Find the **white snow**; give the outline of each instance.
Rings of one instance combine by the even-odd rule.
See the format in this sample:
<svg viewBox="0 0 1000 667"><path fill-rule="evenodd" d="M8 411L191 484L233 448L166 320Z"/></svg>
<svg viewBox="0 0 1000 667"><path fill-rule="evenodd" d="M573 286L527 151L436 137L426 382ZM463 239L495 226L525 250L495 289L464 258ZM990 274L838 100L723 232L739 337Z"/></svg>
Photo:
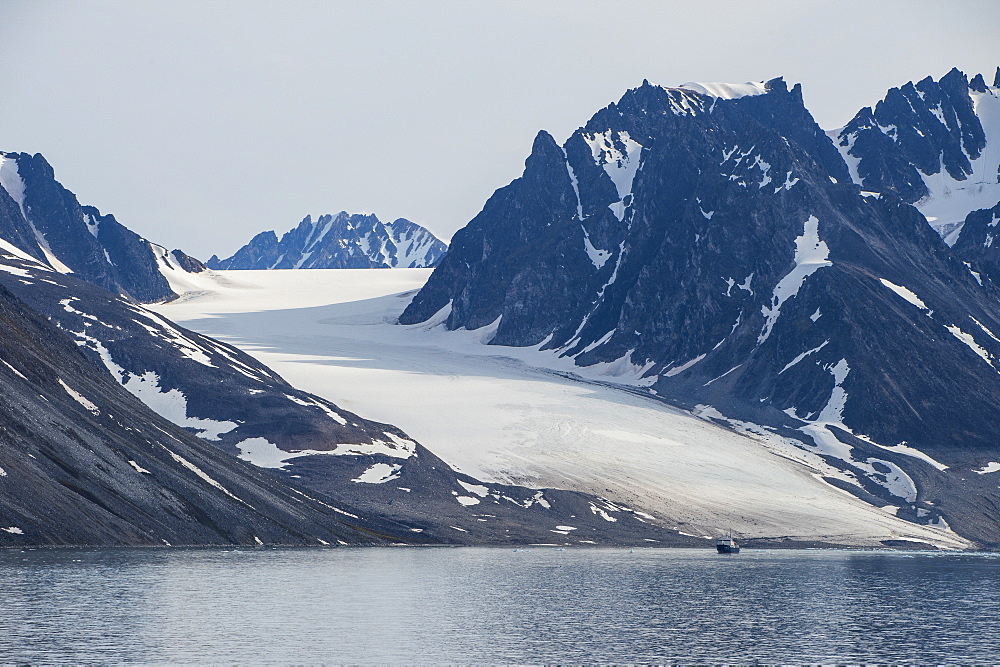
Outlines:
<svg viewBox="0 0 1000 667"><path fill-rule="evenodd" d="M966 180L955 180L943 167L934 175L921 174L930 194L916 203L916 207L927 217L929 223L953 244L958 238L947 233L963 223L968 213L974 210L994 207L1000 200L1000 183L996 182L1000 163L1000 89L989 87L985 93L970 92L975 111L981 122L986 138L986 147L977 159L971 160L972 172Z"/></svg>
<svg viewBox="0 0 1000 667"><path fill-rule="evenodd" d="M99 415L101 410L91 401L65 383L61 378L57 378L58 382L67 393L77 402L86 409L95 415Z"/></svg>
<svg viewBox="0 0 1000 667"><path fill-rule="evenodd" d="M63 263L55 254L52 250L47 240L40 230L39 231L29 219L28 223L33 232L37 242L43 253L47 262L55 271L65 274L73 273L73 270Z"/></svg>
<svg viewBox="0 0 1000 667"><path fill-rule="evenodd" d="M577 205L577 219L582 221L584 217L583 212L579 189L579 184L573 168L568 159L565 149L563 147L563 153L566 160L566 165L569 178L576 197Z"/></svg>
<svg viewBox="0 0 1000 667"><path fill-rule="evenodd" d="M23 217L27 220L27 215L24 203L25 194L24 191L24 183L19 173L18 167L16 159L0 155L0 185L18 205L21 211Z"/></svg>
<svg viewBox="0 0 1000 667"><path fill-rule="evenodd" d="M430 323L402 327L393 323L431 272L423 269L377 270L231 271L201 276L198 291L155 309L187 327L226 339L270 366L295 385L371 419L396 425L455 467L487 483L514 483L589 492L669 521L684 521L706 535L720 525L757 535L786 535L876 547L883 538L916 539L953 548L968 544L949 532L905 522L814 477L837 475L817 456L760 429L738 434L649 398L615 388L613 376L590 383L587 372L552 351L482 345L483 331L445 331L440 314ZM540 492L529 504L549 505Z"/></svg>
<svg viewBox="0 0 1000 667"><path fill-rule="evenodd" d="M614 184L618 194L619 202L609 205L619 221L623 221L625 210L624 199L631 194L634 179L641 162L642 145L632 139L627 131L615 132L610 129L602 133L582 134L583 138L590 147L595 164L602 166Z"/></svg>
<svg viewBox="0 0 1000 667"><path fill-rule="evenodd" d="M780 375L790 368L796 365L806 357L814 353L819 351L829 343L828 339L818 346L812 349L806 351L799 354L784 366L782 370L778 374Z"/></svg>
<svg viewBox="0 0 1000 667"><path fill-rule="evenodd" d="M39 263L37 259L33 257L23 250L4 239L0 238L0 250L15 257L29 262L47 270L49 268ZM10 269L5 267L5 271Z"/></svg>
<svg viewBox="0 0 1000 667"><path fill-rule="evenodd" d="M486 497L489 492L488 487L481 485L470 484L460 480L456 480L466 491L480 497Z"/></svg>
<svg viewBox="0 0 1000 667"><path fill-rule="evenodd" d="M833 265L828 259L829 249L826 243L820 240L818 232L818 219L811 214L804 224L803 234L795 239L796 248L794 258L795 265L791 271L782 278L774 288L771 306L762 306L762 313L766 319L764 326L758 338L758 344L764 343L770 335L775 323L780 316L781 306L790 298L796 295L808 276L823 267Z"/></svg>
<svg viewBox="0 0 1000 667"><path fill-rule="evenodd" d="M840 136L846 126L831 130L825 132L837 148L847 165L852 182L858 185L862 185L862 180L859 174L858 167L860 163L860 158L854 157L851 153L857 138L857 133L852 133L843 138ZM843 145L840 143L846 139L846 143Z"/></svg>
<svg viewBox="0 0 1000 667"><path fill-rule="evenodd" d="M23 535L23 531L19 527L13 526L4 528L0 528L2 530L8 533L12 534L16 534Z"/></svg>
<svg viewBox="0 0 1000 667"><path fill-rule="evenodd" d="M215 367L205 350L178 330L173 324L156 313L134 304L127 304L130 309L142 318L153 322L156 326L151 326L138 319L133 321L143 327L152 335L163 339L175 346L184 356L196 362L209 367Z"/></svg>
<svg viewBox="0 0 1000 667"><path fill-rule="evenodd" d="M921 451L901 443L893 446L880 445L877 443L872 443L884 449L916 458L921 460L942 471L946 470L950 467L941 463L925 453Z"/></svg>
<svg viewBox="0 0 1000 667"><path fill-rule="evenodd" d="M775 195L783 189L787 191L801 180L797 177L793 178L792 175L792 171L787 171L785 182L781 185L774 189ZM836 180L831 177L832 182L836 182Z"/></svg>
<svg viewBox="0 0 1000 667"><path fill-rule="evenodd" d="M187 416L187 398L179 389L161 390L159 376L153 371L148 371L141 375L135 375L126 371L114 361L106 347L98 340L81 332L71 332L77 339L77 345L87 346L96 351L114 378L148 407L158 414L176 425L196 430L199 437L209 440L219 440L219 436L237 427L238 423Z"/></svg>
<svg viewBox="0 0 1000 667"><path fill-rule="evenodd" d="M100 222L90 214L84 213L83 216L83 220L89 232L96 238L97 238L99 234ZM109 257L108 259L109 263L112 263Z"/></svg>
<svg viewBox="0 0 1000 667"><path fill-rule="evenodd" d="M601 250L594 247L589 238L589 234L584 228L584 238L583 236L585 250L592 263L597 270L600 270L611 256L611 252L606 250Z"/></svg>
<svg viewBox="0 0 1000 667"><path fill-rule="evenodd" d="M193 463L169 449L164 447L173 459L192 472L201 479L228 496L249 507L253 507L236 496Z"/></svg>
<svg viewBox="0 0 1000 667"><path fill-rule="evenodd" d="M456 496L456 500L461 504L465 506L471 506L479 504L481 502L479 498L468 496Z"/></svg>
<svg viewBox="0 0 1000 667"><path fill-rule="evenodd" d="M290 453L280 449L273 443L262 437L246 438L235 445L240 451L238 458L258 467L266 468L281 469L287 466L286 461L300 455Z"/></svg>
<svg viewBox="0 0 1000 667"><path fill-rule="evenodd" d="M1000 462L991 462L982 468L974 471L978 474L988 474L996 472L1000 472Z"/></svg>
<svg viewBox="0 0 1000 667"><path fill-rule="evenodd" d="M923 301L913 292L907 288L893 283L883 278L880 282L906 301L919 308L927 312L929 309Z"/></svg>
<svg viewBox="0 0 1000 667"><path fill-rule="evenodd" d="M692 367L706 357L706 353L703 353L685 362L679 366L669 369L662 374L667 377L671 377L679 374Z"/></svg>
<svg viewBox="0 0 1000 667"><path fill-rule="evenodd" d="M24 269L4 264L0 264L0 270L23 278L32 278L34 277L31 273Z"/></svg>
<svg viewBox="0 0 1000 667"><path fill-rule="evenodd" d="M397 464L392 465L384 463L376 463L369 467L358 477L350 481L358 483L381 484L398 478L401 465Z"/></svg>
<svg viewBox="0 0 1000 667"><path fill-rule="evenodd" d="M27 380L26 376L8 362L6 360L0 359L0 363L2 363L13 372L17 375L23 379Z"/></svg>
<svg viewBox="0 0 1000 667"><path fill-rule="evenodd" d="M983 331L991 338L995 341L1000 342L1000 338L999 338L989 329L975 318L970 315L969 317L979 326L982 331Z"/></svg>
<svg viewBox="0 0 1000 667"><path fill-rule="evenodd" d="M679 85L680 88L722 99L733 99L750 96L754 96L766 94L765 82L727 83L715 82L711 83L689 82Z"/></svg>
<svg viewBox="0 0 1000 667"><path fill-rule="evenodd" d="M137 472L141 474L152 474L150 471L140 466L136 461L132 460L128 460L128 462L135 470Z"/></svg>
<svg viewBox="0 0 1000 667"><path fill-rule="evenodd" d="M945 328L960 341L969 347L975 353L992 366L992 362L989 353L976 342L972 335L965 332L955 325L948 325Z"/></svg>

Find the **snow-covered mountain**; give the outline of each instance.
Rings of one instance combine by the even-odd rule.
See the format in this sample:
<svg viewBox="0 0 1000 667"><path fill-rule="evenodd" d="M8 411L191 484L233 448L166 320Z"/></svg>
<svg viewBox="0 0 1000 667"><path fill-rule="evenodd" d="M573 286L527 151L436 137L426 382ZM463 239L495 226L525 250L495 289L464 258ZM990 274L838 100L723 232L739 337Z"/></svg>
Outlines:
<svg viewBox="0 0 1000 667"><path fill-rule="evenodd" d="M384 224L373 214L350 214L343 211L335 215L321 215L314 223L311 216L306 216L297 227L284 234L280 241L273 231L262 232L228 259L220 259L213 255L206 264L209 268L216 269L423 268L435 267L447 251L447 246L422 226L402 218Z"/></svg>
<svg viewBox="0 0 1000 667"><path fill-rule="evenodd" d="M455 234L448 254L399 319L404 324L441 321L449 329L479 329L488 344L529 347L572 361L587 375L599 375L738 428L751 428L793 438L843 473L827 482L873 502L895 506L898 516L920 523L945 524L981 544L996 544L1000 517L991 507L1000 501L993 473L1000 470L1000 448L995 427L1000 417L1000 290L973 271L941 240L918 210L882 186L854 184L851 170L863 177L875 170L849 164L803 106L800 89L778 80L747 84L690 84L671 89L645 83L595 115L561 146L544 131L536 137L522 177L496 192L469 225ZM977 141L970 115L951 96L951 106L968 163ZM957 178L963 163L952 149L945 162ZM978 78L971 86L982 96L994 95ZM918 186L906 194L911 201L924 196ZM952 74L941 90L958 86ZM859 134L851 149L866 145Z"/></svg>
<svg viewBox="0 0 1000 667"><path fill-rule="evenodd" d="M176 296L169 286L166 275L201 271L205 268L200 262L178 250L170 251L139 236L122 225L110 214L105 215L92 206L81 206L75 195L56 181L53 169L40 154L0 153L0 238L61 273L72 273L83 279L139 302L161 301Z"/></svg>
<svg viewBox="0 0 1000 667"><path fill-rule="evenodd" d="M830 132L850 168L852 180L868 191L895 194L918 208L949 245L954 245L967 215L974 210L990 208L1000 202L1000 67L990 86L980 73L971 80L955 68L936 82L930 77L892 89L875 106L862 109L846 126Z"/></svg>

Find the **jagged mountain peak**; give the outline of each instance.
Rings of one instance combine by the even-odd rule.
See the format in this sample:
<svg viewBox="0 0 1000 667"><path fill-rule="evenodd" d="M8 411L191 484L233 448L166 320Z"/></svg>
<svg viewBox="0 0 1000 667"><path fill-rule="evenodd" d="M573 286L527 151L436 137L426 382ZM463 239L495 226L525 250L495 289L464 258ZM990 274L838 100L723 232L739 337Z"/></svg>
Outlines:
<svg viewBox="0 0 1000 667"><path fill-rule="evenodd" d="M1000 200L1000 87L987 85L981 73L970 80L960 69L954 68L936 81L930 76L889 89L885 97L872 107L865 107L845 126L829 132L849 167L852 180L866 190L894 195L916 205L939 234L951 245L956 241L966 216L973 210L990 208Z"/></svg>
<svg viewBox="0 0 1000 667"><path fill-rule="evenodd" d="M54 169L41 154L13 153L0 152L0 237L58 272L69 273L119 294L140 302L162 301L176 296L169 283L174 271L185 273L205 270L201 263L178 250L171 252L172 262L150 242L126 228L110 214L103 214L95 207L81 205L74 194L56 181Z"/></svg>
<svg viewBox="0 0 1000 667"><path fill-rule="evenodd" d="M208 268L216 269L356 268L419 268L435 266L448 247L423 227L401 217L389 223L383 223L374 214L341 212L334 214L322 214L314 221L312 215L306 215L299 224L279 239L273 231L259 233L250 242L227 259L221 259L214 255L207 263Z"/></svg>

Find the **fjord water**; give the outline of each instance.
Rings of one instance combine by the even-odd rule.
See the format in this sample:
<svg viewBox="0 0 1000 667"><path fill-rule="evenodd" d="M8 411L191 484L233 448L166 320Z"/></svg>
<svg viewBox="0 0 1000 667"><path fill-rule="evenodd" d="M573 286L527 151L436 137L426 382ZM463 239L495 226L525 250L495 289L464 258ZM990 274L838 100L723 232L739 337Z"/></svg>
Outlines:
<svg viewBox="0 0 1000 667"><path fill-rule="evenodd" d="M738 556L721 556L706 550L623 549L347 548L343 549L281 549L13 550L0 553L0 662L455 663L638 662L993 662L1000 659L1000 557L995 554L746 550Z"/></svg>

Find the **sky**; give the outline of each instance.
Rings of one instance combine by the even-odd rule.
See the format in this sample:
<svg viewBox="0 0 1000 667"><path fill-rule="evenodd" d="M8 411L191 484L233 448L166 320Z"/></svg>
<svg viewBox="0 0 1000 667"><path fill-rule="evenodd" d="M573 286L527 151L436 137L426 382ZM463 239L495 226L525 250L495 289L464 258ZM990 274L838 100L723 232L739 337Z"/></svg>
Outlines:
<svg viewBox="0 0 1000 667"><path fill-rule="evenodd" d="M535 133L544 128L561 142L594 113L645 80L667 86L692 81L759 81L781 76L802 84L806 103L823 128L842 127L861 107L874 104L891 87L931 75L936 79L955 66L971 75L982 71L990 83L1000 60L1000 4L994 0L840 0L655 2L577 0L487 1L194 1L0 0L0 150L44 154L64 186L148 239L205 260L212 254L228 256L261 230L287 231L307 214L371 211L386 221L405 216L446 240L476 215L492 192L520 175Z"/></svg>

